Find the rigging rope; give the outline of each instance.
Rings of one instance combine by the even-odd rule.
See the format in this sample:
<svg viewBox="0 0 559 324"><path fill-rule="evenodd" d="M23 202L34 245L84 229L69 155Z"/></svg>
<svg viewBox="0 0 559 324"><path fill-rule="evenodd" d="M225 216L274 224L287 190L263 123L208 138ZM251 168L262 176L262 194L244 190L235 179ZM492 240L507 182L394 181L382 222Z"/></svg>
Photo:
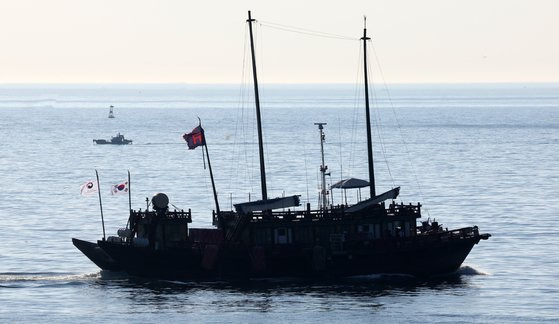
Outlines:
<svg viewBox="0 0 559 324"><path fill-rule="evenodd" d="M248 38L247 36L248 32L248 27L245 23L244 36L244 42L242 66L240 87L239 88L239 100L237 106L237 118L235 128L234 142L230 166L230 174L240 174L240 157L244 155L245 161L245 171L246 175L245 179L248 179L249 185L252 185L251 174L246 166L249 164L248 150L246 148L246 133L244 120L245 118L245 107L247 100L247 95L248 91L246 89L247 85L246 78L247 78L246 69ZM230 177L229 182L229 191L233 190L232 185L233 177ZM236 153L240 150L243 150L243 155ZM238 140L240 131L242 137L240 141ZM235 172L233 172L233 168L235 168Z"/></svg>
<svg viewBox="0 0 559 324"><path fill-rule="evenodd" d="M372 68L372 64L369 64L367 68L368 70L368 75L371 76L371 81L369 84L369 89L372 94L373 107L374 105L378 108L373 110L373 120L376 124L375 130L379 140L380 147L383 157L384 161L386 165L389 176L393 185L393 188L396 187L392 173L388 162L386 150L386 146L384 138L382 134L381 128L383 126L380 113L380 109L378 97L374 84L373 78L375 74L373 73ZM370 62L369 58L368 56L367 61ZM371 40L368 41L372 44Z"/></svg>
<svg viewBox="0 0 559 324"><path fill-rule="evenodd" d="M338 129L339 145L339 149L340 177L340 181L344 180L343 179L343 151L341 126L342 124L341 119L340 112L338 112ZM342 192L342 196L340 200L343 204L343 194L341 189L340 192L341 194ZM333 199L334 195L332 190L331 189L330 191Z"/></svg>
<svg viewBox="0 0 559 324"><path fill-rule="evenodd" d="M349 175L353 175L356 131L359 120L357 116L358 104L363 96L363 91L359 85L359 75L362 68L362 43L360 42L359 58L358 60L359 64L356 81L354 110L352 124L352 130L350 144L350 150ZM360 41L360 38L350 37L292 26L265 21L258 21L258 25L279 30L311 36L326 38L343 40ZM373 109L373 115L380 146L389 175L393 185L395 187L394 178L390 169L386 152L386 144L380 129L383 126L380 113L377 109ZM383 84L388 97L388 101L392 109L407 155L410 156L409 148L402 134L402 130L401 125L397 117L395 110L376 51L371 41L371 45ZM245 100L243 85L247 82L245 74L246 65L247 29L245 29L245 45L243 59L243 72L241 89L240 91L241 101ZM260 45L260 69L259 71L263 71L263 56L262 33L263 27L255 30L255 43ZM378 106L379 102L375 87L374 82L369 82L369 89L372 94L372 101ZM425 202L425 200L415 171L410 161L412 169L412 173L415 179L420 194ZM307 182L307 202L310 200L308 182L308 170L306 158L305 159L305 174ZM343 178L342 150L340 146L340 179ZM269 156L268 141L263 141L266 148L266 162L269 162ZM251 185L251 190L254 190L251 179L251 175L247 170L248 178ZM248 165L248 151L245 147L245 159ZM268 176L268 189L274 188L270 185L272 179ZM241 118L244 122L244 106L242 106L241 113ZM368 72L372 72L372 65L367 66ZM256 42L259 32L260 34L260 42ZM244 126L241 122L241 130L244 134ZM372 81L373 73L369 73ZM254 138L254 126L253 129L252 138ZM340 144L342 143L340 130ZM428 215L430 211L426 208ZM237 127L234 133L237 134Z"/></svg>
<svg viewBox="0 0 559 324"><path fill-rule="evenodd" d="M371 42L371 46L379 71L379 73L383 81L383 85L384 85L387 96L388 101L395 119L405 150L408 157L408 161L410 165L420 196L425 205L427 203L422 192L421 186L414 168L413 164L410 157L411 155L409 150L408 145L403 134L402 128L400 123L392 100L391 95L386 82L380 62L374 46ZM425 207L424 208L427 212L428 217L430 218L429 208Z"/></svg>
<svg viewBox="0 0 559 324"><path fill-rule="evenodd" d="M266 174L266 179L267 193L269 194L274 188L272 184L273 180L272 176L273 172L269 172L271 164L270 161L270 150L268 145L270 140L266 141L265 131L267 128L264 124L266 120L263 115L263 102L262 98L267 98L267 96L263 93L267 90L261 86L264 83L260 81L264 79L264 59L263 28L255 28L255 37L254 41L258 48L260 53L259 58L259 67L258 69L260 78L259 79L260 105L260 111L261 117L262 139L264 147L265 163L268 167Z"/></svg>
<svg viewBox="0 0 559 324"><path fill-rule="evenodd" d="M262 26L274 29L295 33L326 38L355 41L360 39L359 38L351 37L340 35L322 32L308 29L298 27L285 25L271 22L263 21L257 21Z"/></svg>
<svg viewBox="0 0 559 324"><path fill-rule="evenodd" d="M354 154L355 150L356 133L357 125L359 119L358 115L359 105L363 98L361 97L363 89L360 85L360 76L362 68L362 44L363 43L359 42L358 61L358 67L356 71L355 83L354 100L354 104L352 118L353 116L351 128L352 129L350 141L349 172L349 176L353 176L353 172L355 156Z"/></svg>

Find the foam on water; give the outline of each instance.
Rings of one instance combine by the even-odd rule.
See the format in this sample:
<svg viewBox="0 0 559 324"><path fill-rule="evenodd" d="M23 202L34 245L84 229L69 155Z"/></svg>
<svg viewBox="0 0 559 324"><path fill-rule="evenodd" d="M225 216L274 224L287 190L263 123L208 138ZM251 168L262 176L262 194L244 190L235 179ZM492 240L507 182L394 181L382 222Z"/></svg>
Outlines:
<svg viewBox="0 0 559 324"><path fill-rule="evenodd" d="M64 282L73 281L90 280L99 277L99 272L95 273L81 274L64 273L48 272L8 272L6 273L0 273L0 283L25 282Z"/></svg>
<svg viewBox="0 0 559 324"><path fill-rule="evenodd" d="M482 270L474 268L474 267L466 265L462 265L457 271L456 273L462 275L472 276L473 275L491 275L491 274Z"/></svg>

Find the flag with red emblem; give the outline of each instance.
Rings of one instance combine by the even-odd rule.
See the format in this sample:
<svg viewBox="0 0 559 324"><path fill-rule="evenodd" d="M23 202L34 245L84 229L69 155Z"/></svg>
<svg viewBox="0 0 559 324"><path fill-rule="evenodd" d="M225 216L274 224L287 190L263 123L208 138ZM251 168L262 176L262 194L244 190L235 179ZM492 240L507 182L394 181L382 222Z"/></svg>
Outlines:
<svg viewBox="0 0 559 324"><path fill-rule="evenodd" d="M121 181L120 183L112 185L111 188L111 194L114 195L124 194L128 193L129 189L129 185L128 181Z"/></svg>
<svg viewBox="0 0 559 324"><path fill-rule="evenodd" d="M202 127L198 126L192 130L192 132L183 135L184 140L186 141L189 149L195 149L196 147L205 145L205 140L204 131Z"/></svg>
<svg viewBox="0 0 559 324"><path fill-rule="evenodd" d="M98 192L98 187L96 182L92 180L90 180L80 186L80 194L84 196L90 195L94 194Z"/></svg>

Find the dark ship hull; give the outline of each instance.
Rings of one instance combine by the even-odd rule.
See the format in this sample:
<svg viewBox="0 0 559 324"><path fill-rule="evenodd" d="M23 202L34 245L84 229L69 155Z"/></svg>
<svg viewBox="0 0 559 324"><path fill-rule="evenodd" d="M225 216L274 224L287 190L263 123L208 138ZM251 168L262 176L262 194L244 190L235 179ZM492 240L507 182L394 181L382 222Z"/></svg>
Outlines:
<svg viewBox="0 0 559 324"><path fill-rule="evenodd" d="M290 210L300 205L299 195L268 199L267 191L255 57L252 33L252 19L249 11L248 23L250 35L258 134L260 165L261 200L235 204L235 211L220 211L219 204L204 133L201 124L183 137L191 150L202 145L205 149L216 208L212 218L216 229L188 229L191 220L191 211L169 211L167 195L158 193L151 200L152 210L138 211L130 210L127 228L118 231L119 237L104 238L94 247L80 248L89 258L101 267L114 266L132 275L153 278L188 280L211 280L280 277L298 277L305 278L357 276L379 274L407 274L424 278L456 271L464 261L475 244L489 238L491 234L480 234L476 226L449 231L435 222L423 221L419 227L416 221L421 218L421 204L406 204L394 202L399 194L399 187L377 195L375 188L367 78L366 28L363 33L365 97L368 163L370 196L353 205L345 204L334 206L328 203L326 181L327 167L324 162L323 145L324 138L323 127L327 123L318 123L321 137L322 164L320 168L322 174L321 201L317 210L312 210L308 202L305 210Z"/></svg>
<svg viewBox="0 0 559 324"><path fill-rule="evenodd" d="M421 277L427 277L454 272L459 268L474 246L482 239L488 239L488 234L479 234L476 227L455 231L408 238L351 242L347 242L348 247L336 252L324 246L305 247L298 244L280 245L266 247L258 246L249 247L242 244L225 242L205 245L193 244L185 247L160 250L135 246L120 242L98 241L99 246L113 259L118 261L118 267L131 275L144 277L183 280L211 280L286 277L315 278L325 277L330 278L378 274L405 274Z"/></svg>
<svg viewBox="0 0 559 324"><path fill-rule="evenodd" d="M104 144L121 145L125 145L132 144L132 140L114 141L108 141L104 139L97 139L92 141L97 144Z"/></svg>
<svg viewBox="0 0 559 324"><path fill-rule="evenodd" d="M204 253L196 247L191 247L175 249L156 250L148 248L110 242L99 241L98 243L106 253L118 260L122 270L131 275L150 278L185 280L215 280L224 279L247 278L251 277L250 268L251 260L247 249L232 245L215 246L205 251L213 251Z"/></svg>
<svg viewBox="0 0 559 324"><path fill-rule="evenodd" d="M77 248L94 263L103 270L117 271L121 271L120 266L107 254L95 243L85 241L74 238L73 237L72 241L75 247Z"/></svg>

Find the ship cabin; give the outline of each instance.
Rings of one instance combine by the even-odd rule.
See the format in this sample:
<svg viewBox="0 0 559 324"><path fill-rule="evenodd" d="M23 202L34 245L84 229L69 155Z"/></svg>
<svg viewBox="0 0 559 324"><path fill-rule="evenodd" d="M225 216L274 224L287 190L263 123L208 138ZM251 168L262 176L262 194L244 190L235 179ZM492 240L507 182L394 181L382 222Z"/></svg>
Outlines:
<svg viewBox="0 0 559 324"><path fill-rule="evenodd" d="M188 211L180 210L166 211L162 213L158 211L131 211L130 224L131 233L130 237L134 237L134 245L140 245L150 246L158 249L163 249L169 247L182 247L188 239L188 224L192 222L191 213L190 208Z"/></svg>
<svg viewBox="0 0 559 324"><path fill-rule="evenodd" d="M264 246L285 245L310 246L328 244L334 248L335 243L383 240L411 237L417 235L416 221L421 217L421 204L413 205L398 204L392 201L388 207L382 202L356 212L348 212L349 208L345 205L332 206L328 209L312 210L308 203L305 210L293 211L289 209L280 211L256 211L243 214L236 212L221 212L221 219L225 224L221 227L225 230L227 239L246 243L252 246ZM219 226L220 221L215 212L213 218L213 224Z"/></svg>
<svg viewBox="0 0 559 324"><path fill-rule="evenodd" d="M152 198L153 210L130 210L129 225L124 229L118 229L118 237L109 237L109 241L119 241L125 243L131 243L136 246L140 246L150 247L155 249L176 248L187 246L188 238L188 224L192 222L191 210L169 210L168 206L168 199L166 195L159 193Z"/></svg>

